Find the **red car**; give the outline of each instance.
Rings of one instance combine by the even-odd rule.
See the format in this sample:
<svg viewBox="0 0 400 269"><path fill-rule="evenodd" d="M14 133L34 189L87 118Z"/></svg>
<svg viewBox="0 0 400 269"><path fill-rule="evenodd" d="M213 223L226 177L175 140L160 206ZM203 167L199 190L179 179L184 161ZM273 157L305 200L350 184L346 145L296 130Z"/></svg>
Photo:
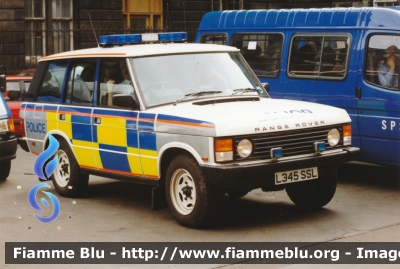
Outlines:
<svg viewBox="0 0 400 269"><path fill-rule="evenodd" d="M3 92L3 96L7 102L12 114L12 117L14 121L16 137L20 137L24 135L24 127L23 120L20 118L19 113L21 104L25 97L25 95L28 89L32 79L32 76L7 76L6 79L7 91Z"/></svg>

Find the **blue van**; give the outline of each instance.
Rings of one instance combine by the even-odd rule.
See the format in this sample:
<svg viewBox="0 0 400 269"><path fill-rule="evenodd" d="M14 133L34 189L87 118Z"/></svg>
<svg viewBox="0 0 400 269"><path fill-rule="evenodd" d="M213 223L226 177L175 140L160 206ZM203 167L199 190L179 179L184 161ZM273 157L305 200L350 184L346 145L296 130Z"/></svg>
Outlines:
<svg viewBox="0 0 400 269"><path fill-rule="evenodd" d="M270 96L277 98L293 99L326 104L346 109L352 119L353 145L361 148L360 161L400 167L400 93L399 89L400 57L400 7L363 8L333 8L311 9L218 11L205 14L199 26L196 38L196 43L210 43L234 46L241 49L242 54L261 82L268 82L270 87Z"/></svg>

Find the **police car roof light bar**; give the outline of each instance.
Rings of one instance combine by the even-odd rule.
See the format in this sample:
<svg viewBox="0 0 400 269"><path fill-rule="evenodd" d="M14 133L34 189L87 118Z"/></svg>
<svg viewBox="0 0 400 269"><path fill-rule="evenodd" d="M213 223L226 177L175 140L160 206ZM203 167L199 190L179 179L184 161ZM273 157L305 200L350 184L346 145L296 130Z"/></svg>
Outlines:
<svg viewBox="0 0 400 269"><path fill-rule="evenodd" d="M100 36L99 38L99 42L101 46L121 45L128 43L140 43L141 41L141 35L139 34L126 34L122 35L112 35Z"/></svg>
<svg viewBox="0 0 400 269"><path fill-rule="evenodd" d="M187 32L173 32L169 33L160 33L158 34L159 38L159 41L164 42L184 41L187 41L188 37Z"/></svg>
<svg viewBox="0 0 400 269"><path fill-rule="evenodd" d="M146 34L130 34L112 35L108 35L100 36L99 39L100 46L104 47L116 45L122 45L126 44L131 43L135 44L145 42L178 42L187 41L187 32L170 32L172 33Z"/></svg>

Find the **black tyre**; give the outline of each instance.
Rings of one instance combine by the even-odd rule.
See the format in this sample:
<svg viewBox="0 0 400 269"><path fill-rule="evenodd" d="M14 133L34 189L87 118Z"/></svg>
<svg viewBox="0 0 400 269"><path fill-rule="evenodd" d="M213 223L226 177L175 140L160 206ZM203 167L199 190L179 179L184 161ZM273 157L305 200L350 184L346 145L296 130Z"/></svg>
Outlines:
<svg viewBox="0 0 400 269"><path fill-rule="evenodd" d="M335 169L328 173L319 177L319 179L310 181L306 181L298 183L290 184L286 185L286 191L291 200L298 206L307 209L316 209L324 206L330 202L334 195L336 190L337 182L337 170Z"/></svg>
<svg viewBox="0 0 400 269"><path fill-rule="evenodd" d="M67 197L75 197L83 195L86 192L88 183L89 175L81 173L79 166L69 146L65 140L59 140L59 148L56 153L58 157L58 164L51 178L55 188L60 195Z"/></svg>
<svg viewBox="0 0 400 269"><path fill-rule="evenodd" d="M6 180L10 173L11 167L11 160L7 160L5 161L1 161L0 164L0 181L2 181Z"/></svg>
<svg viewBox="0 0 400 269"><path fill-rule="evenodd" d="M167 170L165 184L167 202L171 212L175 218L181 225L193 228L199 228L210 224L218 212L220 201L222 197L222 190L210 182L206 181L195 159L188 154L181 154L174 158Z"/></svg>

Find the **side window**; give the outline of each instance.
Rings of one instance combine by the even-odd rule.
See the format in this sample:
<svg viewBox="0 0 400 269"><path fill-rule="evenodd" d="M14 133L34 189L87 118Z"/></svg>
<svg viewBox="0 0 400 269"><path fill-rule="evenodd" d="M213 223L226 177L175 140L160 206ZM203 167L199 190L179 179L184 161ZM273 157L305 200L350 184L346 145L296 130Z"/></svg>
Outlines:
<svg viewBox="0 0 400 269"><path fill-rule="evenodd" d="M230 45L236 47L240 49L241 53L248 63L253 70L256 75L260 77L276 77L279 75L281 59L281 55L283 42L283 36L280 34L260 34L256 35L242 34L237 34L232 37Z"/></svg>
<svg viewBox="0 0 400 269"><path fill-rule="evenodd" d="M398 49L400 46L400 36L394 35L374 35L369 38L367 48L367 52L365 64L365 78L368 82L387 89L395 90L399 90L400 58L400 53Z"/></svg>
<svg viewBox="0 0 400 269"><path fill-rule="evenodd" d="M51 61L48 65L47 69L43 76L41 86L38 93L37 100L38 101L53 103L59 103L60 99L61 91L64 80L67 64L67 60L60 60L56 61Z"/></svg>
<svg viewBox="0 0 400 269"><path fill-rule="evenodd" d="M330 79L344 79L347 73L348 59L350 44L349 46L350 40L349 36L336 36L330 35L322 36L295 36L291 42L291 49L289 57L289 63L288 72L290 77L306 77Z"/></svg>
<svg viewBox="0 0 400 269"><path fill-rule="evenodd" d="M96 59L78 59L72 61L70 65L71 67L69 72L66 93L65 103L70 104L92 105L94 86L94 82L96 66Z"/></svg>
<svg viewBox="0 0 400 269"><path fill-rule="evenodd" d="M226 34L214 34L212 35L208 34L206 35L202 35L200 39L200 43L211 44L213 44L226 45L227 39L227 38Z"/></svg>
<svg viewBox="0 0 400 269"><path fill-rule="evenodd" d="M138 106L137 98L136 98L134 90L133 85L127 65L126 59L103 59L101 62L100 74L99 78L100 86L99 96L98 99L101 106L119 107L128 108L137 108Z"/></svg>

